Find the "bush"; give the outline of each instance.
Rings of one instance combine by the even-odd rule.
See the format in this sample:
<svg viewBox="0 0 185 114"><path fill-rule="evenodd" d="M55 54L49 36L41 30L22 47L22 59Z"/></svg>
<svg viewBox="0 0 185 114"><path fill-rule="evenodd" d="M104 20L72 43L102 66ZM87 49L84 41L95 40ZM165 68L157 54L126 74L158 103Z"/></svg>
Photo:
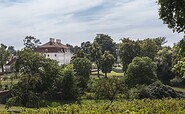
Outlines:
<svg viewBox="0 0 185 114"><path fill-rule="evenodd" d="M61 100L70 100L77 99L80 92L78 87L77 86L77 80L76 80L74 75L74 71L71 65L66 65L64 69L63 68L61 72L61 76L57 77L59 78L56 78L53 88L53 92L52 94L54 99Z"/></svg>
<svg viewBox="0 0 185 114"><path fill-rule="evenodd" d="M93 93L94 93L95 100L96 99L107 99L111 101L115 99L120 92L122 92L123 88L124 88L123 83L120 79L116 78L99 78L101 79L97 79L96 81L91 82L91 84L88 90L92 92Z"/></svg>
<svg viewBox="0 0 185 114"><path fill-rule="evenodd" d="M143 88L141 88L137 91L139 91L138 98L140 99L147 98L156 99L160 99L168 97L175 98L185 98L185 94L182 92L180 92L176 91L169 86L168 85L164 85L158 82L154 82L156 83L150 84L150 85Z"/></svg>
<svg viewBox="0 0 185 114"><path fill-rule="evenodd" d="M180 78L175 78L171 80L170 81L171 86L178 87L185 87L185 80L184 80Z"/></svg>
<svg viewBox="0 0 185 114"><path fill-rule="evenodd" d="M133 63L130 63L126 72L125 80L126 86L127 84L129 88L137 87L135 86L139 84L141 85L146 84L144 85L148 85L158 80L157 78L156 71L157 67L156 65L150 58L146 57L135 57L132 62Z"/></svg>

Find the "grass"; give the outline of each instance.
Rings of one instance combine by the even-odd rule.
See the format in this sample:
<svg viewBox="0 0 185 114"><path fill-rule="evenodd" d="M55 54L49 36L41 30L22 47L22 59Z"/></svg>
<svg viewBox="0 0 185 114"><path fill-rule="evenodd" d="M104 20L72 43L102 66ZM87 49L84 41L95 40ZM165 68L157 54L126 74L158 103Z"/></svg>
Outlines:
<svg viewBox="0 0 185 114"><path fill-rule="evenodd" d="M121 77L125 74L121 73L120 73L112 71L109 73L107 73L107 76L109 77L118 76L116 77ZM91 75L91 77L97 76L97 72L92 72ZM103 76L104 76L104 74L101 70L100 72L100 77Z"/></svg>
<svg viewBox="0 0 185 114"><path fill-rule="evenodd" d="M3 87L3 89L6 85L10 87L12 84L16 84L18 81L18 79L15 79L11 80L11 77L14 77L16 75L13 73L9 74L7 74L1 75L1 83Z"/></svg>
<svg viewBox="0 0 185 114"><path fill-rule="evenodd" d="M177 91L180 91L185 93L185 88L173 87L171 87Z"/></svg>
<svg viewBox="0 0 185 114"><path fill-rule="evenodd" d="M0 104L0 113L4 111L14 112L17 113L21 111L21 107L18 107L14 106L7 110L6 108L5 110L5 105L4 104Z"/></svg>

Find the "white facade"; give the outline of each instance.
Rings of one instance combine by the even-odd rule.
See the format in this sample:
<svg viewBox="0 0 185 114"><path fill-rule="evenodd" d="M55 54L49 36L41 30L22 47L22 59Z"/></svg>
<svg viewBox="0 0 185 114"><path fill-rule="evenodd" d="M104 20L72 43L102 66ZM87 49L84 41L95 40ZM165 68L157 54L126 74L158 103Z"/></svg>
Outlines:
<svg viewBox="0 0 185 114"><path fill-rule="evenodd" d="M48 58L58 61L60 65L63 64L69 64L71 60L71 58L73 55L70 51L69 49L68 51L64 53L58 52L60 53L44 53L44 55L47 59Z"/></svg>
<svg viewBox="0 0 185 114"><path fill-rule="evenodd" d="M60 39L56 39L56 41L54 38L50 38L50 41L38 47L37 46L36 52L39 52L40 53L47 58L49 58L55 60L59 62L59 65L64 64L69 64L73 55L70 51L70 48L63 44L62 44Z"/></svg>

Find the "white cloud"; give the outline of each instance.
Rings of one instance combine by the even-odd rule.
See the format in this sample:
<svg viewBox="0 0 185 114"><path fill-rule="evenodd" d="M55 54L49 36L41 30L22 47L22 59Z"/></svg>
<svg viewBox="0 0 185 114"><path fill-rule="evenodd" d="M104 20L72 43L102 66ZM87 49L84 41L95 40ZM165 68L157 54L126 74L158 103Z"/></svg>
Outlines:
<svg viewBox="0 0 185 114"><path fill-rule="evenodd" d="M61 38L64 43L69 43L74 45L78 45L84 41L91 40L91 42L97 33L103 33L111 35L114 39L116 41L123 37L130 37L135 39L140 38L152 37L165 36L169 37L169 45L178 40L173 40L174 37L182 37L182 35L174 34L168 29L166 25L163 25L161 20L158 19L158 13L157 9L158 7L155 1L145 0L93 0L28 0L0 0L0 37L1 35L0 42L9 45L13 45L17 48L21 48L23 43L22 41L26 35L32 35L38 38L43 42L46 42L50 37L54 37Z"/></svg>

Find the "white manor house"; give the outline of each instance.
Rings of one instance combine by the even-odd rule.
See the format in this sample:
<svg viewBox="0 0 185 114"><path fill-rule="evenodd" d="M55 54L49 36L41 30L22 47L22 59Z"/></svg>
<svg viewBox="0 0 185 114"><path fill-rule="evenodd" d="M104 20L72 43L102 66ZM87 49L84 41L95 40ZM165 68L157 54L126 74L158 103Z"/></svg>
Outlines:
<svg viewBox="0 0 185 114"><path fill-rule="evenodd" d="M37 47L36 52L38 52L42 53L42 55L46 57L47 58L48 58L58 61L60 65L63 64L69 64L71 60L71 58L73 55L73 53L71 53L70 48L63 44L62 44L60 39L56 39L56 41L54 38L50 38L50 41L42 45Z"/></svg>

